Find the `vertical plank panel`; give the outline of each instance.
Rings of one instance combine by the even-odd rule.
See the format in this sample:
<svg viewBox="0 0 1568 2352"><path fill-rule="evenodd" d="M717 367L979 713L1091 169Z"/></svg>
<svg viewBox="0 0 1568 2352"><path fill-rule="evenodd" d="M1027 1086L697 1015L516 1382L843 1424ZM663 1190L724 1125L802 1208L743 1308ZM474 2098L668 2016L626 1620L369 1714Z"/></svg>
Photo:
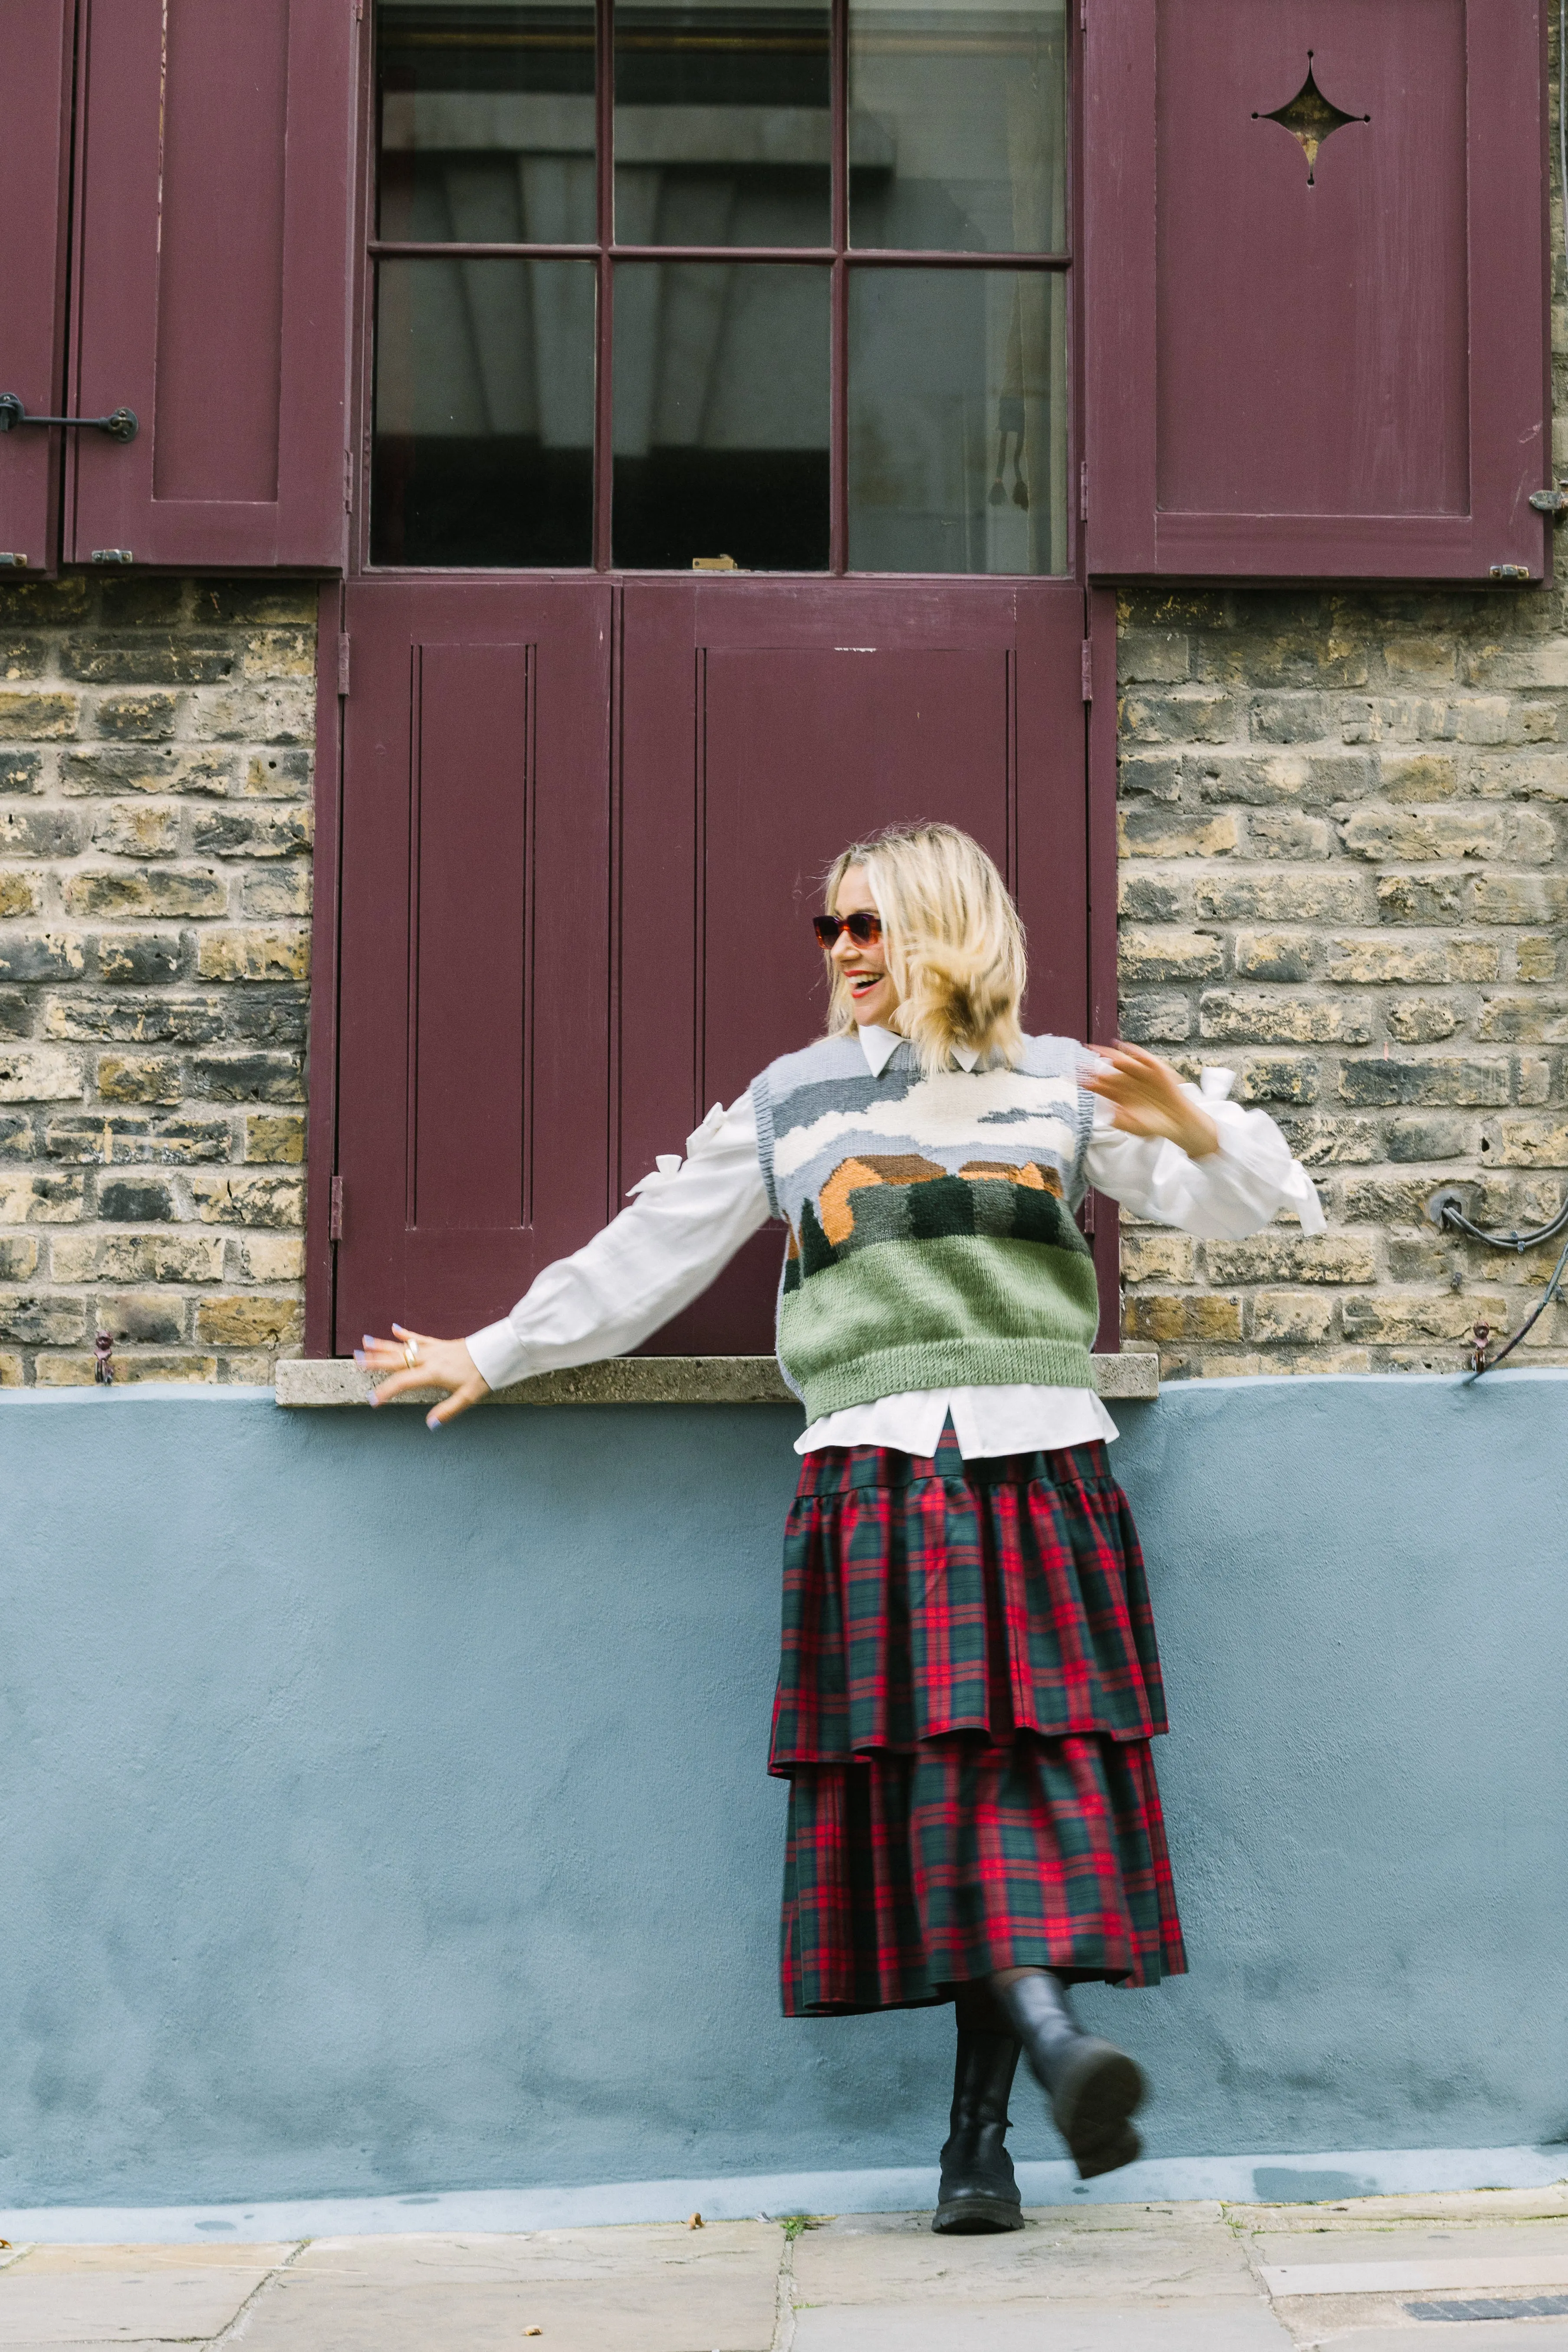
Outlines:
<svg viewBox="0 0 1568 2352"><path fill-rule="evenodd" d="M81 87L74 400L89 414L130 404L142 421L138 439L126 446L84 434L69 457L68 553L85 562L100 545L129 548L137 562L339 567L346 546L344 430L351 271L348 234L355 15L342 0L87 0Z"/></svg>
<svg viewBox="0 0 1568 2352"><path fill-rule="evenodd" d="M523 1122L529 1011L525 978L528 960L530 646L425 642L418 647L411 898L414 908L410 1104L412 1224L423 1232L525 1225Z"/></svg>
<svg viewBox="0 0 1568 2352"><path fill-rule="evenodd" d="M3 18L4 55L0 62L0 150L5 160L5 224L0 248L0 391L13 393L31 414L59 414L64 384L64 273L74 0L9 0ZM61 435L26 427L0 437L0 554L26 558L28 569L44 569L55 561Z"/></svg>
<svg viewBox="0 0 1568 2352"><path fill-rule="evenodd" d="M511 583L358 582L345 595L353 658L344 720L338 1169L343 1178L344 1237L337 1251L334 1336L339 1353L394 1319L435 1331L468 1331L506 1311L541 1267L581 1244L603 1223L608 1181L610 589L606 583L521 578Z"/></svg>
<svg viewBox="0 0 1568 2352"><path fill-rule="evenodd" d="M289 19L289 5L233 6L228 0L176 0L167 17L153 478L155 500L274 502L278 490Z"/></svg>

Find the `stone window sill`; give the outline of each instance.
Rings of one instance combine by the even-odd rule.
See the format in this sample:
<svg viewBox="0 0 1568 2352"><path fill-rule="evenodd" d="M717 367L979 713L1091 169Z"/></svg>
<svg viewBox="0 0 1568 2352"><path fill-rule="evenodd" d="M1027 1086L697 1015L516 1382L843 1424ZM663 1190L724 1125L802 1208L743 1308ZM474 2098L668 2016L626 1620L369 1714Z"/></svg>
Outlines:
<svg viewBox="0 0 1568 2352"><path fill-rule="evenodd" d="M489 1404L772 1404L795 1402L772 1356L634 1357L613 1360L523 1381L484 1400ZM277 1364L274 1396L279 1406L297 1408L365 1406L369 1401L372 1382L350 1360L286 1360ZM1100 1394L1112 1400L1154 1399L1159 1393L1158 1358L1153 1352L1096 1356L1092 1360ZM416 1391L396 1402L424 1404L435 1401L436 1391Z"/></svg>

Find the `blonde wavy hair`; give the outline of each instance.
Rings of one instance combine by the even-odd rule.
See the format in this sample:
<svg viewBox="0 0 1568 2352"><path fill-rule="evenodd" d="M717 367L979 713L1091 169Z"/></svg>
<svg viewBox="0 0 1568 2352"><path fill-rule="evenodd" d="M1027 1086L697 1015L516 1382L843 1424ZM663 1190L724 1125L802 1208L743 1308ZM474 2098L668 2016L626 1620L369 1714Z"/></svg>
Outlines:
<svg viewBox="0 0 1568 2352"><path fill-rule="evenodd" d="M841 851L825 877L826 907L834 912L839 886L848 868L861 867L881 919L887 964L900 998L889 1023L913 1044L923 1073L930 1076L951 1066L954 1047L971 1048L986 1066L1016 1064L1024 1042L1018 1010L1027 977L1024 926L994 861L973 838L950 824L923 824L892 827ZM848 992L838 968L829 955L829 1035L852 1034L855 1025Z"/></svg>

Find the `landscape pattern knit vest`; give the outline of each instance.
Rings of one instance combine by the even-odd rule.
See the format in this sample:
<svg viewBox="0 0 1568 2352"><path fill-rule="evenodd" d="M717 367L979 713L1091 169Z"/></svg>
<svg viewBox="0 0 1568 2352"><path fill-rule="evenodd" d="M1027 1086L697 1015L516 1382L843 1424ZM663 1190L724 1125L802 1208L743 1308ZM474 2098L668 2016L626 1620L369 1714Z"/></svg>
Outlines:
<svg viewBox="0 0 1568 2352"><path fill-rule="evenodd" d="M761 1162L773 1208L790 1228L778 1305L777 1353L783 1372L813 1422L830 1412L912 1391L995 1385L1094 1386L1089 1351L1099 1305L1091 1255L1071 1213L1081 1197L1093 1103L1077 1080L1080 1046L1055 1036L1026 1038L1018 1066L922 1076L911 1044L902 1040L879 1076L871 1074L858 1037L826 1039L772 1064L752 1084Z"/></svg>

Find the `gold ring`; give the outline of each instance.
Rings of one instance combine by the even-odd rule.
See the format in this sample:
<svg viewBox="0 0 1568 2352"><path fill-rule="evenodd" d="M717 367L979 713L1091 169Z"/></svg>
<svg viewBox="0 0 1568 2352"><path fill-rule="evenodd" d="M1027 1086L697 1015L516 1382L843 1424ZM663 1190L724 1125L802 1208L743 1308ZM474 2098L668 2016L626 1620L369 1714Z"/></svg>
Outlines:
<svg viewBox="0 0 1568 2352"><path fill-rule="evenodd" d="M411 1340L405 1343L404 1352L406 1365L409 1369L416 1368L419 1361L418 1350L416 1343Z"/></svg>

